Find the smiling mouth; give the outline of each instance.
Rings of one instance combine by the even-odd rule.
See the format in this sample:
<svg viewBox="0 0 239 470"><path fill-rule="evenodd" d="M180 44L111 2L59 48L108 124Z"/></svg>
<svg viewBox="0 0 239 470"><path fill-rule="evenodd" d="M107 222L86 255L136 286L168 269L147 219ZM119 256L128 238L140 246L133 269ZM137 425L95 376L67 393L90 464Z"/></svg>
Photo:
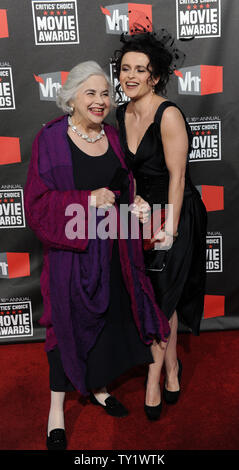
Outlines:
<svg viewBox="0 0 239 470"><path fill-rule="evenodd" d="M130 81L126 82L127 89L128 88L134 88L138 86L138 83L137 82L133 82Z"/></svg>
<svg viewBox="0 0 239 470"><path fill-rule="evenodd" d="M100 116L104 114L104 108L92 107L94 108L89 108L89 110L92 114Z"/></svg>

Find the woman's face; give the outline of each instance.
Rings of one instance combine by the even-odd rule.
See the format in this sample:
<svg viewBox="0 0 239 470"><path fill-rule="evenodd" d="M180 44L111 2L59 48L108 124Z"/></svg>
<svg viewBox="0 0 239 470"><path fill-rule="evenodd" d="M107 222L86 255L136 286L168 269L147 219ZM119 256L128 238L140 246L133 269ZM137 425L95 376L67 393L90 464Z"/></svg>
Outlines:
<svg viewBox="0 0 239 470"><path fill-rule="evenodd" d="M70 103L74 109L73 116L75 123L90 124L100 124L106 117L110 110L110 105L109 86L104 76L98 75L92 75L82 84L77 93L75 97Z"/></svg>
<svg viewBox="0 0 239 470"><path fill-rule="evenodd" d="M125 94L132 99L137 99L146 94L151 93L153 84L151 79L150 72L148 69L149 63L149 59L147 55L143 53L139 52L128 52L123 55L121 63L120 76L119 78L121 86Z"/></svg>

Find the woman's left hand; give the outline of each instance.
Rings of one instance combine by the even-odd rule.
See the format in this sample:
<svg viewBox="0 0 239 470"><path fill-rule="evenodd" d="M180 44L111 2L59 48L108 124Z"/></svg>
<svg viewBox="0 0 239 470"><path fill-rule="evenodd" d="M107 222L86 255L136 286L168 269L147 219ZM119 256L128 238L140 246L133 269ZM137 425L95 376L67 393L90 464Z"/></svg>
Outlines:
<svg viewBox="0 0 239 470"><path fill-rule="evenodd" d="M166 233L162 230L159 231L159 232L155 234L152 240L152 242L159 242L160 244L160 249L164 249L166 250L171 248L173 244L174 238L173 236Z"/></svg>
<svg viewBox="0 0 239 470"><path fill-rule="evenodd" d="M137 195L136 194L134 201L134 208L131 212L137 216L142 224L148 222L150 214L150 206L141 196Z"/></svg>

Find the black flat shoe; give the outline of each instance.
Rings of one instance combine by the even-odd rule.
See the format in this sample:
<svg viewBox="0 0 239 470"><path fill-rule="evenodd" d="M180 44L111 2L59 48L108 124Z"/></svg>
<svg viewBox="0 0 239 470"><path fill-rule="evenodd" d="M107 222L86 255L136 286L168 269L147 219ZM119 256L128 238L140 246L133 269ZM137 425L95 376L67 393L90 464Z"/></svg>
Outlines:
<svg viewBox="0 0 239 470"><path fill-rule="evenodd" d="M176 404L179 398L180 394L180 389L177 391L168 391L166 388L165 383L164 382L163 397L164 399L167 404ZM182 372L182 364L180 360L178 359L178 376L179 386L180 384Z"/></svg>
<svg viewBox="0 0 239 470"><path fill-rule="evenodd" d="M114 397L113 396L109 396L105 401L105 405L103 405L97 400L92 392L90 392L90 397L89 397L92 404L101 406L105 411L108 414L115 417L124 417L128 415L129 413L127 409Z"/></svg>
<svg viewBox="0 0 239 470"><path fill-rule="evenodd" d="M66 436L65 434L65 430L60 428L57 428L50 431L49 436L47 434L47 446L48 450L65 450L67 446Z"/></svg>
<svg viewBox="0 0 239 470"><path fill-rule="evenodd" d="M149 406L145 404L144 406L144 410L147 417L150 421L155 421L159 419L161 414L162 408L162 401L159 405L153 406Z"/></svg>

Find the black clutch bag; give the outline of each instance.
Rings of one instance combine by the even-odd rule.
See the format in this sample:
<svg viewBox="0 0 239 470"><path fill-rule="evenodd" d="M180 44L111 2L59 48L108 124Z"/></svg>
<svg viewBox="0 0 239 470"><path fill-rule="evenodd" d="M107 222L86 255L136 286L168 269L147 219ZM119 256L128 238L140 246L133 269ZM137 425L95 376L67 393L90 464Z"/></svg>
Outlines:
<svg viewBox="0 0 239 470"><path fill-rule="evenodd" d="M145 266L146 270L153 271L158 271L162 272L166 268L168 255L168 250L161 250L154 249L150 250L144 251L144 256Z"/></svg>

